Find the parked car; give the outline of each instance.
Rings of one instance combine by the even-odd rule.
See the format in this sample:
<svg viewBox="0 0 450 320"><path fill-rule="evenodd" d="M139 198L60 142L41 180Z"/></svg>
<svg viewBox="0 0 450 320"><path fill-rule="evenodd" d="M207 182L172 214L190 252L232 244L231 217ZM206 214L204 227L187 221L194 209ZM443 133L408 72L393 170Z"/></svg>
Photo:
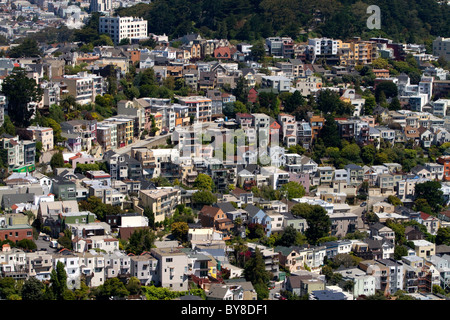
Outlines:
<svg viewBox="0 0 450 320"><path fill-rule="evenodd" d="M368 203L364 202L362 203L361 203L360 207L363 207L367 205L367 204Z"/></svg>

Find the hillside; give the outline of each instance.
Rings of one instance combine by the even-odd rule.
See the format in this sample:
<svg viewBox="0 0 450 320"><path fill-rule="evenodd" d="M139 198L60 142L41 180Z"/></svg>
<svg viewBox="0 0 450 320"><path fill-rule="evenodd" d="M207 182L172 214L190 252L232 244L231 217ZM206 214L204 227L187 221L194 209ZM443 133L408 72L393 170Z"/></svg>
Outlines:
<svg viewBox="0 0 450 320"><path fill-rule="evenodd" d="M141 4L128 8L119 8L116 13L122 16L138 16L147 19L149 23L149 31L156 34L166 34L174 38L196 31L206 37L228 38L243 41L251 41L275 35L286 35L298 40L305 40L307 34L341 39L357 36L364 38L376 36L387 37L400 42L429 43L437 36L450 37L450 24L448 20L450 13L450 6L440 4L434 0L373 0L369 1L341 0L243 0L239 1L229 0L155 0L150 4ZM371 30L367 28L366 22L370 15L365 12L369 5L378 5L381 10L381 30Z"/></svg>

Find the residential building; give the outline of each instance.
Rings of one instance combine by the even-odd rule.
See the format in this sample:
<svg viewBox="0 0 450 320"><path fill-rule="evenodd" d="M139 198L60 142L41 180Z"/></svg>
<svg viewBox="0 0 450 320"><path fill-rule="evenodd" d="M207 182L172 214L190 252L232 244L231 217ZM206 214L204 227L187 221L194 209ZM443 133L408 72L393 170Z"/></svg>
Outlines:
<svg viewBox="0 0 450 320"><path fill-rule="evenodd" d="M210 122L212 114L212 100L206 97L200 96L192 96L186 97L176 96L177 101L183 106L188 106L188 116L192 118L197 122Z"/></svg>
<svg viewBox="0 0 450 320"><path fill-rule="evenodd" d="M63 81L67 87L68 94L74 97L77 103L82 105L87 104L94 103L97 95L104 95L106 91L106 85L105 81L103 77L99 75L92 74L85 72L79 72L78 74L72 75L63 75Z"/></svg>
<svg viewBox="0 0 450 320"><path fill-rule="evenodd" d="M115 45L119 44L121 40L125 39L129 39L130 41L135 40L145 39L149 37L147 29L147 21L141 18L131 17L109 17L103 16L105 17L100 17L99 24L99 32L109 34Z"/></svg>
<svg viewBox="0 0 450 320"><path fill-rule="evenodd" d="M27 131L31 133L32 139L36 142L41 142L42 146L42 151L48 151L53 149L54 144L53 129L49 127L48 127L31 126L27 128Z"/></svg>
<svg viewBox="0 0 450 320"><path fill-rule="evenodd" d="M155 283L160 286L175 291L184 291L188 290L188 256L180 250L176 248L155 248L150 250L153 257L154 256L158 262L157 267L157 274Z"/></svg>
<svg viewBox="0 0 450 320"><path fill-rule="evenodd" d="M433 55L439 57L444 57L444 58L447 62L450 61L450 38L438 37L433 41Z"/></svg>
<svg viewBox="0 0 450 320"><path fill-rule="evenodd" d="M155 222L163 222L166 217L171 217L174 212L176 206L181 203L181 192L179 189L167 187L168 188L163 188L148 190L140 190L139 195L140 201L137 210L142 212L147 207L151 209L153 213L155 218Z"/></svg>

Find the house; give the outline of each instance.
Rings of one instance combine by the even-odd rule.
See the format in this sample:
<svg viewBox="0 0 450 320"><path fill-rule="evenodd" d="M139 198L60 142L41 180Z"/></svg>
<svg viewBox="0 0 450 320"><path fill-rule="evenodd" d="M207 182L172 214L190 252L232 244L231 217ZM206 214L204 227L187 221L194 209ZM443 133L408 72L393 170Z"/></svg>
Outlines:
<svg viewBox="0 0 450 320"><path fill-rule="evenodd" d="M408 226L406 227L405 228L405 235L406 239L410 241L415 240L422 240L424 239L424 235L419 229L417 226Z"/></svg>
<svg viewBox="0 0 450 320"><path fill-rule="evenodd" d="M412 240L412 241L414 245L414 250L417 256L423 258L429 258L434 255L435 255L436 251L436 245L433 243L426 240Z"/></svg>
<svg viewBox="0 0 450 320"><path fill-rule="evenodd" d="M324 290L326 286L325 285L325 281L312 274L311 275L297 275L287 276L285 286L286 290L300 297L307 295L309 296L312 292L319 290Z"/></svg>
<svg viewBox="0 0 450 320"><path fill-rule="evenodd" d="M381 240L385 239L393 243L395 243L395 234L393 230L383 224L377 222L371 225L370 225L369 229L371 237L375 239L379 239Z"/></svg>
<svg viewBox="0 0 450 320"><path fill-rule="evenodd" d="M353 287L351 291L355 299L362 295L366 296L370 296L374 295L376 291L375 278L373 275L369 275L365 272L359 268L348 268L350 269L338 270L336 272L342 275L342 282L351 281L353 282Z"/></svg>
<svg viewBox="0 0 450 320"><path fill-rule="evenodd" d="M129 262L129 276L135 277L139 280L141 285L150 285L151 283L155 283L158 279L157 272L158 274L158 260L154 256L147 252L140 255L130 255L128 261L124 261L121 259L123 263ZM125 275L127 269L122 270Z"/></svg>
<svg viewBox="0 0 450 320"><path fill-rule="evenodd" d="M441 224L439 219L435 217L424 212L420 212L420 218L419 222L426 227L428 233L433 234L431 235L436 235L438 230L439 229Z"/></svg>
<svg viewBox="0 0 450 320"><path fill-rule="evenodd" d="M225 231L229 232L234 226L233 223L219 207L215 207L206 205L199 211L199 219L203 227L212 227L218 230Z"/></svg>
<svg viewBox="0 0 450 320"><path fill-rule="evenodd" d="M263 225L267 236L270 236L271 232L272 232L271 227L272 227L271 220L270 216L266 214L266 212L258 207L252 204L248 204L244 209L247 213L249 218L249 223L255 223Z"/></svg>
<svg viewBox="0 0 450 320"><path fill-rule="evenodd" d="M158 261L156 271L155 284L158 286L164 287L174 291L184 291L188 290L188 278L187 274L188 256L179 249L170 247L172 248L155 248L151 249L151 254Z"/></svg>
<svg viewBox="0 0 450 320"><path fill-rule="evenodd" d="M349 164L344 167L344 168L347 172L347 183L353 185L357 185L361 184L364 180L364 172L363 168L357 165L353 164Z"/></svg>

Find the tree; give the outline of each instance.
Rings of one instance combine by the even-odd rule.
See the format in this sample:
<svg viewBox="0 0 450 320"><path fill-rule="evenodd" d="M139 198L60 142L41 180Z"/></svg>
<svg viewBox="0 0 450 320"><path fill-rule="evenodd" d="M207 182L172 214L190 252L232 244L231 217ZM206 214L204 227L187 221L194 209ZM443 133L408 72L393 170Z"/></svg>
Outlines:
<svg viewBox="0 0 450 320"><path fill-rule="evenodd" d="M23 300L44 300L44 296L45 286L42 282L34 277L30 277L25 280L25 281L21 290L22 301Z"/></svg>
<svg viewBox="0 0 450 320"><path fill-rule="evenodd" d="M9 52L9 57L13 58L34 57L38 57L42 55L42 53L38 46L37 42L34 38L28 37L24 39L22 43L17 46L11 48Z"/></svg>
<svg viewBox="0 0 450 320"><path fill-rule="evenodd" d="M18 284L16 280L14 278L10 277L4 277L0 278L0 298L10 300L12 296L16 296L19 292L20 294L20 289L18 288Z"/></svg>
<svg viewBox="0 0 450 320"><path fill-rule="evenodd" d="M65 270L64 264L60 261L58 261L55 269L53 269L50 275L51 290L55 299L58 300L63 300L64 294L67 289L67 274Z"/></svg>
<svg viewBox="0 0 450 320"><path fill-rule="evenodd" d="M376 104L376 100L374 96L370 96L365 98L364 109L364 114L367 115L372 115L374 110L375 110Z"/></svg>
<svg viewBox="0 0 450 320"><path fill-rule="evenodd" d="M142 289L141 283L139 279L136 277L130 277L127 284L126 283L126 288L128 291L130 295L136 295L141 293Z"/></svg>
<svg viewBox="0 0 450 320"><path fill-rule="evenodd" d="M210 176L206 174L200 173L195 180L193 186L195 186L193 187L202 191L212 191L213 189L214 184L212 179Z"/></svg>
<svg viewBox="0 0 450 320"><path fill-rule="evenodd" d="M324 125L320 131L319 134L319 138L322 140L325 147L335 147L340 148L341 146L341 140L339 136L339 132L337 123L332 115L326 115L325 117L325 121Z"/></svg>
<svg viewBox="0 0 450 320"><path fill-rule="evenodd" d="M255 60L259 62L262 61L265 56L265 47L263 42L262 41L258 41L258 42L252 45L251 50L251 55Z"/></svg>
<svg viewBox="0 0 450 320"><path fill-rule="evenodd" d="M174 222L171 226L171 232L174 237L178 240L182 242L186 242L188 240L187 239L189 228L188 224L185 222Z"/></svg>
<svg viewBox="0 0 450 320"><path fill-rule="evenodd" d="M401 245L397 246L395 246L394 251L394 259L397 260L401 260L401 257L409 255L408 254L408 250L405 246Z"/></svg>
<svg viewBox="0 0 450 320"><path fill-rule="evenodd" d="M65 167L64 166L64 161L63 154L60 152L56 152L58 153L53 154L50 161L50 165L52 169L59 168Z"/></svg>
<svg viewBox="0 0 450 320"><path fill-rule="evenodd" d="M116 277L105 280L104 284L99 286L95 291L94 293L97 300L108 300L112 297L125 297L129 295L129 292L125 286L126 285L122 282Z"/></svg>
<svg viewBox="0 0 450 320"><path fill-rule="evenodd" d="M402 202L398 197L392 195L388 196L387 201L387 202L395 206L400 206L404 204Z"/></svg>
<svg viewBox="0 0 450 320"><path fill-rule="evenodd" d="M150 251L154 244L156 237L154 233L148 228L144 228L140 229L137 229L131 234L127 248L127 252L134 253L132 254L138 255L145 251Z"/></svg>
<svg viewBox="0 0 450 320"><path fill-rule="evenodd" d="M271 274L265 269L265 263L262 254L258 248L256 248L254 255L246 264L244 268L244 277L252 283L257 293L258 299L262 299L267 298L269 293L268 286L269 282L271 278Z"/></svg>
<svg viewBox="0 0 450 320"><path fill-rule="evenodd" d="M287 183L283 185L282 184L281 191L286 194L286 199L291 200L294 198L300 198L304 196L305 195L305 191L304 187L300 183L292 181L291 181Z"/></svg>
<svg viewBox="0 0 450 320"><path fill-rule="evenodd" d="M385 98L392 98L397 96L398 94L398 89L396 84L390 81L381 81L381 82L377 84L375 91L375 97L377 102L380 103L382 102L383 98L382 99L382 95L384 92Z"/></svg>
<svg viewBox="0 0 450 320"><path fill-rule="evenodd" d="M331 222L329 217L325 209L318 205L312 205L306 204L300 203L302 204L297 204L292 207L291 211L292 215L301 216L306 219L308 227L305 232L308 242L315 245L319 239L324 237L328 235L331 227Z"/></svg>
<svg viewBox="0 0 450 320"><path fill-rule="evenodd" d="M34 109L29 107L29 103L34 102L38 103L41 99L43 94L43 90L36 82L33 78L28 78L24 69L14 69L12 73L5 78L2 84L2 92L8 100L8 114L13 124L17 127L28 127L30 123L30 120L34 113Z"/></svg>
<svg viewBox="0 0 450 320"><path fill-rule="evenodd" d="M442 245L440 244L450 245L450 228L448 227L440 227L437 232L435 242L436 240L436 245Z"/></svg>
<svg viewBox="0 0 450 320"><path fill-rule="evenodd" d="M195 192L192 196L192 200L195 205L210 205L216 202L217 200L216 196L211 192L206 190L202 190L204 191L199 191Z"/></svg>
<svg viewBox="0 0 450 320"><path fill-rule="evenodd" d="M441 189L441 183L438 181L427 181L423 183L419 183L415 185L415 189L416 199L425 199L434 211L435 212L439 212L442 207L444 203L443 192Z"/></svg>
<svg viewBox="0 0 450 320"><path fill-rule="evenodd" d="M287 226L284 230L283 233L277 243L278 245L287 247L300 244L299 243L299 233L295 228L291 226Z"/></svg>

